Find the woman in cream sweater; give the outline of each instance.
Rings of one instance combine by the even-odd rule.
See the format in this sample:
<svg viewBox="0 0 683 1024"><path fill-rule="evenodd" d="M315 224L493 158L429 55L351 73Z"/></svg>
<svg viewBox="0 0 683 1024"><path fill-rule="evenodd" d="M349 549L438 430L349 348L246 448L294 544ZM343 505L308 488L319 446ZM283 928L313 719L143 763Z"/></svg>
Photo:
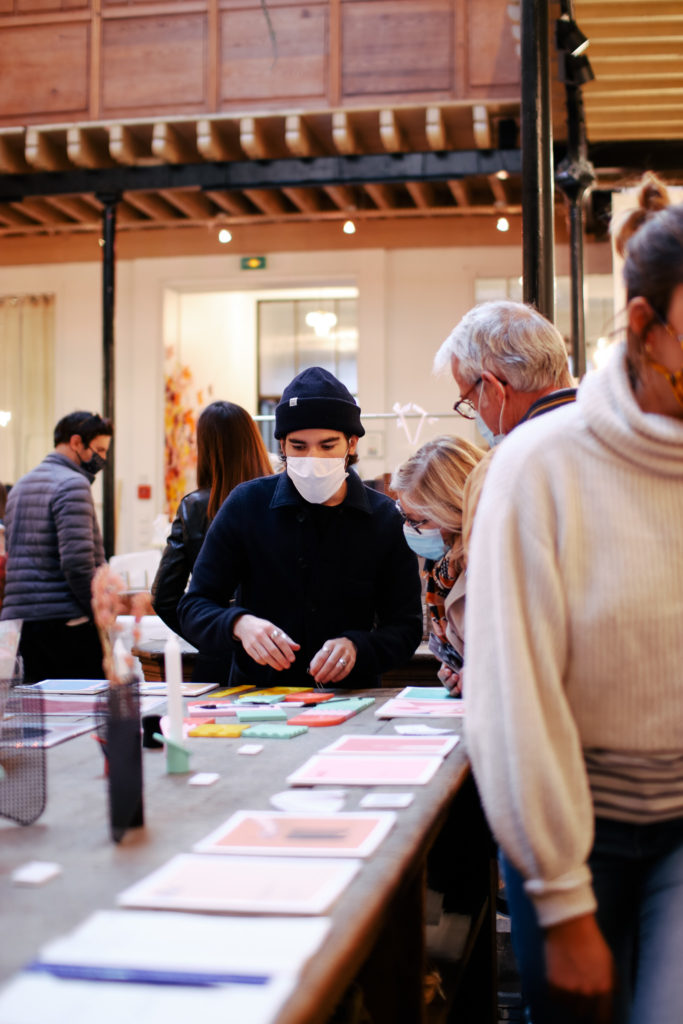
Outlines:
<svg viewBox="0 0 683 1024"><path fill-rule="evenodd" d="M641 189L640 206L623 225L616 240L625 255L628 333L606 366L584 378L576 403L516 429L498 450L487 477L474 525L469 561L464 694L467 704L467 739L475 776L489 821L504 853L514 941L533 1024L583 1020L639 1024L679 1024L683 1017L683 701L683 207L666 207L665 190L653 178Z"/></svg>

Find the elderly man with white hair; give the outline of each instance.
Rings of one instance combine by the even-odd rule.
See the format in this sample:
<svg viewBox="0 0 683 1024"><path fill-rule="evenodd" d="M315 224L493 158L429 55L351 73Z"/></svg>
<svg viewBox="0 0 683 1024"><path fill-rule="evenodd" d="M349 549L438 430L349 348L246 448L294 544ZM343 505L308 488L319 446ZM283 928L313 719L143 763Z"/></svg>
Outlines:
<svg viewBox="0 0 683 1024"><path fill-rule="evenodd" d="M474 516L491 458L497 444L518 425L575 400L576 392L569 369L565 342L557 328L533 307L507 300L495 300L476 305L461 319L441 346L434 360L435 373L449 368L461 394L453 409L466 419L476 420L478 429L492 449L475 467L467 479L463 493L462 542L467 555ZM453 685L456 676L443 665L438 676L447 687Z"/></svg>

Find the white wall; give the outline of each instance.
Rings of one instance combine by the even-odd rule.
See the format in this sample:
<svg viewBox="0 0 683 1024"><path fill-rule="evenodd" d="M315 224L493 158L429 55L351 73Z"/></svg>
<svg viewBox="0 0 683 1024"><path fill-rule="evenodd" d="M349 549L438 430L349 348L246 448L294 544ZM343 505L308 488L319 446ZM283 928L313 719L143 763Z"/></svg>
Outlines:
<svg viewBox="0 0 683 1024"><path fill-rule="evenodd" d="M322 286L357 286L359 293L359 400L364 412L390 412L394 404L414 403L431 413L449 411L457 395L451 378L432 377L432 358L445 336L474 301L474 278L521 274L521 249L514 247L399 250L364 250L270 254L266 271L240 271L238 255L119 261L116 276L116 415L117 551L138 550L150 542L152 520L163 509L164 305L166 301L166 333L172 330L174 300L167 292L210 291L240 293L267 288L298 288ZM95 263L0 268L0 295L15 292L54 292L56 296L56 355L55 410L57 417L77 407L101 407L101 269ZM215 361L216 379L232 381L230 392L206 397L234 400L255 412L256 395L255 330L252 301L216 299L207 328L204 360ZM393 422L366 422L366 428L379 443L384 457L361 459L362 475L371 477L392 469L416 448ZM473 427L465 421L451 416L423 424L418 443L441 432L457 432L473 438ZM151 484L152 500L137 499L138 484ZM192 306L190 298L183 305L183 318ZM412 437L419 420L408 420Z"/></svg>

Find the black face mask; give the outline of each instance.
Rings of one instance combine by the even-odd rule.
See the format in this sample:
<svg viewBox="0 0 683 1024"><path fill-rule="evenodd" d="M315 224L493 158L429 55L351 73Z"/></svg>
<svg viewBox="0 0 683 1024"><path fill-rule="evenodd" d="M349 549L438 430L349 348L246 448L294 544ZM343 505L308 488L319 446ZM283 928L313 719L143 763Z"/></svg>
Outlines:
<svg viewBox="0 0 683 1024"><path fill-rule="evenodd" d="M87 461L81 460L81 467L88 472L94 475L98 473L105 465L105 461L99 453L93 452L92 457Z"/></svg>

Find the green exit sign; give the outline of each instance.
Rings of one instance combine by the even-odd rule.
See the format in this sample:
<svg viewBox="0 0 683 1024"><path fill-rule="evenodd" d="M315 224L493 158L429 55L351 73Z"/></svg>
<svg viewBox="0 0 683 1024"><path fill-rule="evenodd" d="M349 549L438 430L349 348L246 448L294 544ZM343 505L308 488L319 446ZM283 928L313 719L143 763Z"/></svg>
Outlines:
<svg viewBox="0 0 683 1024"><path fill-rule="evenodd" d="M241 270L249 270L266 269L266 256L249 256L241 258Z"/></svg>

